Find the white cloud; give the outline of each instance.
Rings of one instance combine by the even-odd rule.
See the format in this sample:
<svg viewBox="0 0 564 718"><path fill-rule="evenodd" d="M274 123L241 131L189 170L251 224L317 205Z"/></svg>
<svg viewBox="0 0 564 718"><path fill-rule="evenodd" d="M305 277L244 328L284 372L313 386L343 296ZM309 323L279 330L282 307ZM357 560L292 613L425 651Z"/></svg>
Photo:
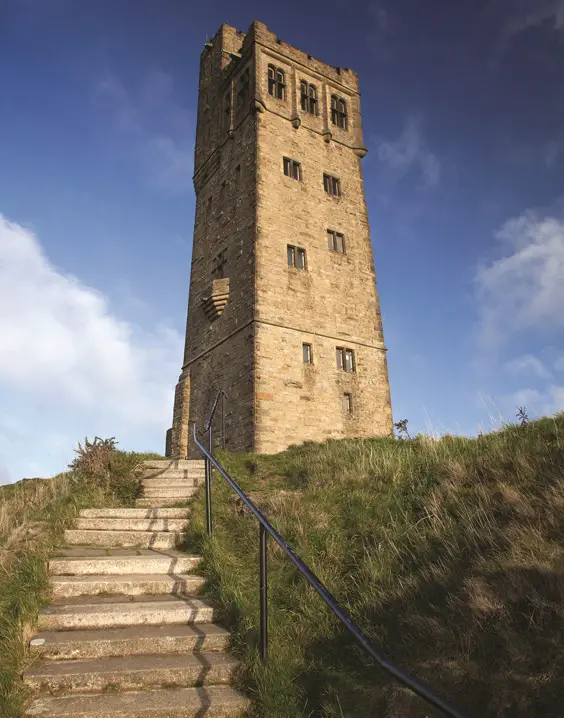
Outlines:
<svg viewBox="0 0 564 718"><path fill-rule="evenodd" d="M527 329L552 331L561 329L564 325L564 221L552 216L541 217L532 212L527 212L519 217L507 221L496 235L504 250L503 256L479 268L475 278L481 325L481 339L485 346L492 348L499 345L513 333Z"/></svg>
<svg viewBox="0 0 564 718"><path fill-rule="evenodd" d="M164 72L151 72L136 91L130 91L114 76L110 75L97 86L98 99L106 102L119 131L129 142L132 151L144 167L150 182L158 189L173 192L191 192L193 168L193 113L180 105L176 99L173 79Z"/></svg>
<svg viewBox="0 0 564 718"><path fill-rule="evenodd" d="M559 357L554 361L554 369L557 371L564 371L564 355Z"/></svg>
<svg viewBox="0 0 564 718"><path fill-rule="evenodd" d="M525 407L527 414L532 418L539 416L550 416L557 412L564 410L564 386L560 386L552 384L541 390L527 388L521 389L505 397L504 403L510 411L517 407Z"/></svg>
<svg viewBox="0 0 564 718"><path fill-rule="evenodd" d="M507 363L506 368L509 373L515 375L532 375L538 378L545 379L550 378L551 374L543 362L535 356L528 354L517 358Z"/></svg>
<svg viewBox="0 0 564 718"><path fill-rule="evenodd" d="M168 427L170 420L173 385L182 358L182 339L176 331L160 325L152 331L143 331L114 315L105 296L54 267L45 255L37 239L32 232L0 215L0 325L3 331L0 346L0 383L12 392L17 389L21 394L45 402L52 412L79 408L83 413L104 412L114 417L114 424L125 421L128 425ZM21 430L15 417L10 422L0 421L5 437L16 439ZM54 436L60 435L47 419L43 430Z"/></svg>
<svg viewBox="0 0 564 718"><path fill-rule="evenodd" d="M417 121L413 116L406 120L404 128L398 139L394 140L381 141L377 150L378 159L385 165L387 177L385 178L389 184L394 185L398 183L411 171L416 171L421 179L419 188L427 188L436 186L440 181L442 166L437 156L432 152L428 148Z"/></svg>

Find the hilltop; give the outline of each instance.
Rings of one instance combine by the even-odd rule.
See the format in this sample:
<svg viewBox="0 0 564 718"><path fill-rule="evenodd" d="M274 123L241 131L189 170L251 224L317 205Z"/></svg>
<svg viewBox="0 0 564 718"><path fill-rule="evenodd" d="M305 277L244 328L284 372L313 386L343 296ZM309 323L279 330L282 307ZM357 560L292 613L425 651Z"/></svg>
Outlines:
<svg viewBox="0 0 564 718"><path fill-rule="evenodd" d="M267 516L389 658L428 682L472 717L560 716L564 693L560 668L564 663L564 414L471 439L447 437L437 441L421 436L411 440L376 439L335 441L297 446L275 456L223 453L220 460L245 490L250 491ZM218 476L213 483L215 531L211 542L204 535L203 497L199 501L189 541L204 550L209 595L222 604L225 623L234 631L234 649L245 667L240 683L257 698L256 714L273 718L304 716L419 718L435 714L362 655L319 599L271 541L269 571L271 662L265 670L257 659L258 591L258 526L240 510L224 480Z"/></svg>

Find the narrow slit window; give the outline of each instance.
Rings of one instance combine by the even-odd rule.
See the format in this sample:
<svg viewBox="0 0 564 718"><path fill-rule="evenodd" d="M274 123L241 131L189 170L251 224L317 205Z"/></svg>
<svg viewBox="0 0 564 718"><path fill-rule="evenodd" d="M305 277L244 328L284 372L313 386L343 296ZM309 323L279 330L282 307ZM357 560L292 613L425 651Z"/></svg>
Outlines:
<svg viewBox="0 0 564 718"><path fill-rule="evenodd" d="M225 277L225 267L227 263L227 249L224 249L214 258L213 262L212 273L216 279L221 279Z"/></svg>
<svg viewBox="0 0 564 718"><path fill-rule="evenodd" d="M341 194L340 181L338 178L324 173L323 178L324 184L324 188L325 192L332 196L339 197Z"/></svg>
<svg viewBox="0 0 564 718"><path fill-rule="evenodd" d="M301 167L300 163L287 157L283 157L283 164L284 174L289 177L300 182L301 178Z"/></svg>
<svg viewBox="0 0 564 718"><path fill-rule="evenodd" d="M308 343L302 343L303 364L313 364L312 351L312 345Z"/></svg>
<svg viewBox="0 0 564 718"><path fill-rule="evenodd" d="M344 393L343 396L343 406L345 413L350 414L354 413L353 412L353 407L352 394L350 393Z"/></svg>
<svg viewBox="0 0 564 718"><path fill-rule="evenodd" d="M227 132L230 130L231 124L231 97L229 93L224 99L223 123L224 131Z"/></svg>
<svg viewBox="0 0 564 718"><path fill-rule="evenodd" d="M340 233L333 230L327 230L328 240L328 247L331 251L339 253L345 253L345 244L344 235Z"/></svg>
<svg viewBox="0 0 564 718"><path fill-rule="evenodd" d="M242 111L244 109L249 99L249 89L250 77L249 68L246 68L243 72L239 80L239 88L237 98L238 111Z"/></svg>

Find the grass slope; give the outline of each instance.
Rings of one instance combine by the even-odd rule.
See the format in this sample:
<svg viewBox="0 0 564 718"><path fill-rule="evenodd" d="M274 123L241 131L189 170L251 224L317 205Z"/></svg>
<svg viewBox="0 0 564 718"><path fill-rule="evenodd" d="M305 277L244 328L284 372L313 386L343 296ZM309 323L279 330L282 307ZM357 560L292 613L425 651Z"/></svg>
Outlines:
<svg viewBox="0 0 564 718"><path fill-rule="evenodd" d="M105 457L103 468L98 460L93 470L88 464L89 454L70 472L61 474L51 479L30 479L0 488L0 717L5 718L20 718L27 695L20 676L29 662L27 647L39 609L49 601L48 560L62 543L64 529L71 526L80 509L95 506L131 505L138 490L138 482L133 476L134 469L144 458L162 458L157 455L121 452L112 448Z"/></svg>
<svg viewBox="0 0 564 718"><path fill-rule="evenodd" d="M561 717L564 693L564 414L476 438L347 440L299 446L275 456L220 455L225 466L246 491L253 491L266 515L389 658L427 682L472 717ZM266 669L258 662L258 524L241 512L225 482L218 476L213 482L214 539L205 538L203 496L197 502L189 545L204 550L208 594L220 603L223 619L233 630L233 650L244 663L240 683L256 701L255 716L294 718L298 716L420 718L436 714L363 656L320 599L272 543L269 550L270 662Z"/></svg>

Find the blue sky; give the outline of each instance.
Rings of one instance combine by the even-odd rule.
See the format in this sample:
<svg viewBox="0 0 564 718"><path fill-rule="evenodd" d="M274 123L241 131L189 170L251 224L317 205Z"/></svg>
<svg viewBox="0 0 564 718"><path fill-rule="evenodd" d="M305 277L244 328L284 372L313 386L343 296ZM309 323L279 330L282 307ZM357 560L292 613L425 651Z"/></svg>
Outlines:
<svg viewBox="0 0 564 718"><path fill-rule="evenodd" d="M518 405L525 405L531 416L552 413L564 407L564 0L429 0L381 0L257 2L212 0L204 4L173 0L0 0L0 455L0 483L31 476L47 476L65 467L77 442L85 436L115 436L123 448L163 451L165 429L170 425L174 385L180 370L189 277L194 198L191 184L199 57L203 44L225 22L245 30L256 17L286 41L331 64L354 68L360 75L365 136L369 152L363 163L389 363L395 421L407 417L412 431L473 434L513 419Z"/></svg>

